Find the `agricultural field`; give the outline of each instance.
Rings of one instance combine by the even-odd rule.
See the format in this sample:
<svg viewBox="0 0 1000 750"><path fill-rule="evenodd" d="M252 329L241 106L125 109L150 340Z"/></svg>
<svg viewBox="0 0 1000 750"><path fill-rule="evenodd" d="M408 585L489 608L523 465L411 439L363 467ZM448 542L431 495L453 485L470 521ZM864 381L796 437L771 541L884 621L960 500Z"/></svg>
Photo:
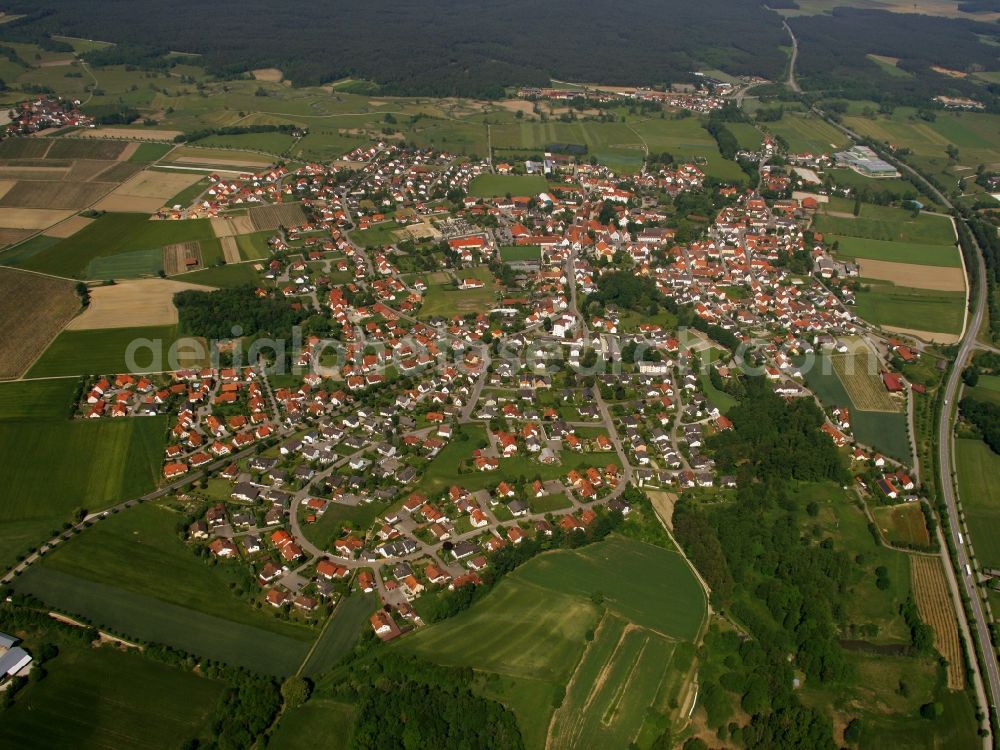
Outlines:
<svg viewBox="0 0 1000 750"><path fill-rule="evenodd" d="M882 534L890 545L926 547L930 545L930 538L927 528L921 504L917 502L891 506L874 507L872 512Z"/></svg>
<svg viewBox="0 0 1000 750"><path fill-rule="evenodd" d="M178 314L172 298L178 292L189 290L206 291L208 287L163 279L147 279L122 281L113 285L94 287L91 291L91 300L89 306L67 326L67 330L84 330L132 327L172 326L178 323Z"/></svg>
<svg viewBox="0 0 1000 750"><path fill-rule="evenodd" d="M350 236L353 241L362 247L371 248L383 247L399 242L403 226L392 220L376 224L365 230L355 230L350 232Z"/></svg>
<svg viewBox="0 0 1000 750"><path fill-rule="evenodd" d="M181 146L169 153L162 161L169 164L215 168L221 171L228 170L232 171L259 170L267 167L274 163L274 159L251 152L214 148L201 148L194 146Z"/></svg>
<svg viewBox="0 0 1000 750"><path fill-rule="evenodd" d="M845 136L838 130L812 113L802 112L786 111L780 120L763 124L766 129L786 142L791 153L799 153L828 154L845 148L849 143Z"/></svg>
<svg viewBox="0 0 1000 750"><path fill-rule="evenodd" d="M477 177L470 183L468 192L472 196L483 198L491 198L495 196L504 196L508 194L515 196L535 196L550 189L547 180L541 175L510 175L484 174Z"/></svg>
<svg viewBox="0 0 1000 750"><path fill-rule="evenodd" d="M855 217L850 212L853 206L847 201L835 205L845 210L828 210L815 214L813 227L823 234L842 235L884 241L909 242L955 246L955 234L949 217L922 212L915 217L911 212L904 209L882 206L866 203L862 204L859 216Z"/></svg>
<svg viewBox="0 0 1000 750"><path fill-rule="evenodd" d="M346 598L339 603L315 646L314 650L304 666L303 673L307 676L319 675L332 669L342 658L348 654L364 630L370 626L367 618L378 608L377 596L357 593Z"/></svg>
<svg viewBox="0 0 1000 750"><path fill-rule="evenodd" d="M290 135L278 132L262 132L231 135L212 135L197 141L198 145L202 147L229 149L239 149L258 152L278 156L284 155L297 140Z"/></svg>
<svg viewBox="0 0 1000 750"><path fill-rule="evenodd" d="M198 183L202 180L202 175L176 171L170 172L146 169L120 185L95 206L99 210L113 212L131 212L149 214L157 211L167 205L172 197Z"/></svg>
<svg viewBox="0 0 1000 750"><path fill-rule="evenodd" d="M214 267L177 276L175 280L187 283L222 288L227 288L241 286L248 284L261 284L261 276L253 267L255 263L240 263L238 264L230 264L220 267Z"/></svg>
<svg viewBox="0 0 1000 750"><path fill-rule="evenodd" d="M566 697L553 718L548 746L554 750L569 750L584 746L598 748L620 748L629 746L636 736L648 707L656 704L659 691L670 670L675 643L653 632L628 625L625 620L609 613L604 618L568 686Z"/></svg>
<svg viewBox="0 0 1000 750"><path fill-rule="evenodd" d="M6 208L79 210L91 205L115 188L115 183L93 182L35 181L20 180L0 197L0 207Z"/></svg>
<svg viewBox="0 0 1000 750"><path fill-rule="evenodd" d="M129 160L133 162L148 163L156 162L168 154L173 147L172 144L143 142L139 144L135 151L130 155Z"/></svg>
<svg viewBox="0 0 1000 750"><path fill-rule="evenodd" d="M306 223L305 215L300 204L296 203L284 203L264 206L254 206L249 209L249 216L255 231L273 231L281 227L297 227Z"/></svg>
<svg viewBox="0 0 1000 750"><path fill-rule="evenodd" d="M267 743L270 750L343 750L349 746L353 725L355 708L351 705L314 697L308 703L283 712L277 727Z"/></svg>
<svg viewBox="0 0 1000 750"><path fill-rule="evenodd" d="M722 157L714 139L703 127L699 118L689 117L675 120L654 118L627 124L628 129L638 135L642 145L648 148L650 153L659 153L666 152L673 155L677 161L693 161L710 176L722 180L741 182L747 177L737 164ZM642 153L636 157L641 162Z"/></svg>
<svg viewBox="0 0 1000 750"><path fill-rule="evenodd" d="M144 594L137 593L40 566L33 566L16 580L14 590L32 595L46 604L86 618L98 626L122 632L133 638L165 644L202 657L214 659L269 675L284 676L294 673L308 652L310 643L260 628L209 615Z"/></svg>
<svg viewBox="0 0 1000 750"><path fill-rule="evenodd" d="M241 257L247 260L260 260L270 258L272 251L267 241L273 234L272 230L241 235L236 237L237 246Z"/></svg>
<svg viewBox="0 0 1000 750"><path fill-rule="evenodd" d="M132 341L143 340L152 341L159 358L153 357L147 347L136 350L135 372L163 371L170 369L168 351L178 338L176 325L161 326L118 328L107 328L95 330L67 330L60 334L51 344L28 372L28 377L45 377L130 372L126 362L127 350Z"/></svg>
<svg viewBox="0 0 1000 750"><path fill-rule="evenodd" d="M167 424L163 417L122 420L69 420L69 396L51 393L51 385L24 386L26 403L38 403L51 395L55 399L44 407L45 418L20 419L17 408L10 405L5 410L13 417L0 422L0 469L4 478L5 502L0 510L0 562L5 567L13 563L14 556L47 539L66 522L77 508L97 511L123 499L142 495L155 487L159 478Z"/></svg>
<svg viewBox="0 0 1000 750"><path fill-rule="evenodd" d="M946 267L961 268L962 262L959 251L955 245L929 244L880 240L847 236L825 235L824 240L828 243L838 242L837 256L844 259L867 259L928 266L928 274L934 274L939 270L935 267Z"/></svg>
<svg viewBox="0 0 1000 750"><path fill-rule="evenodd" d="M880 378L880 366L875 356L866 350L853 353L831 355L829 359L836 374L843 384L855 410L894 412L902 411L904 403L891 397L886 390Z"/></svg>
<svg viewBox="0 0 1000 750"><path fill-rule="evenodd" d="M962 505L975 549L977 561L984 567L1000 567L1000 484L995 480L1000 472L1000 458L981 439L961 438L956 441L956 465L958 477L958 484Z"/></svg>
<svg viewBox="0 0 1000 750"><path fill-rule="evenodd" d="M159 663L134 652L122 652L110 646L91 648L67 640L59 644L59 655L44 665L48 675L44 681L31 684L19 694L13 707L5 711L0 727L0 745L8 747L72 747L84 750L126 747L142 750L171 750L180 741L210 739L208 720L224 690L224 685L179 668Z"/></svg>
<svg viewBox="0 0 1000 750"><path fill-rule="evenodd" d="M677 642L695 638L706 615L705 597L679 554L614 535L605 541L573 551L557 551L537 557L503 579L485 599L464 612L398 642L398 648L444 664L471 667L486 678L486 684L511 681L510 689L494 688L488 692L514 710L528 747L538 750L544 745L552 710L551 696L568 685L564 708L557 711L551 740L566 744L586 732L589 747L624 748L640 731L649 706L661 707L660 691L669 673L671 656ZM663 593L650 594L649 581L658 581ZM593 594L599 591L605 596L600 608L593 603ZM584 635L593 630L594 639L586 645ZM534 696L530 701L515 697L523 692Z"/></svg>
<svg viewBox="0 0 1000 750"><path fill-rule="evenodd" d="M470 313L483 313L493 306L496 300L495 282L488 268L480 267L460 272L464 278L478 278L486 284L481 288L475 289L460 290L446 278L442 279L442 274L433 274L428 277L428 289L424 296L420 316L425 319L440 316L449 318Z"/></svg>
<svg viewBox="0 0 1000 750"><path fill-rule="evenodd" d="M949 689L960 690L965 686L965 666L954 611L954 607L940 559L936 556L912 555L911 560L912 582L916 602L922 619L934 629L936 648L948 662L947 673L947 681Z"/></svg>
<svg viewBox="0 0 1000 750"><path fill-rule="evenodd" d="M0 340L0 380L20 376L38 357L80 309L80 303L72 282L13 269L0 267L0 317L5 323L4 335ZM35 314L23 314L32 309Z"/></svg>
<svg viewBox="0 0 1000 750"><path fill-rule="evenodd" d="M118 160L129 145L123 141L65 138L52 139L51 146L45 154L45 158L52 159L85 160Z"/></svg>
<svg viewBox="0 0 1000 750"><path fill-rule="evenodd" d="M857 294L857 314L868 321L888 329L911 333L919 338L944 343L954 343L963 328L965 313L965 294L961 292L947 292L874 283L862 287L862 291Z"/></svg>
<svg viewBox="0 0 1000 750"><path fill-rule="evenodd" d="M242 566L234 564L215 565L201 558L177 536L177 525L185 516L165 503L140 505L106 519L49 553L38 567L46 572L56 572L81 580L109 586L121 592L146 596L171 605L296 640L311 640L315 633L307 627L274 619L271 612L256 609L242 596L233 591L232 584L249 593L256 592L260 587L253 578L246 575Z"/></svg>
<svg viewBox="0 0 1000 750"><path fill-rule="evenodd" d="M73 406L76 382L73 377L38 381L20 380L0 383L0 422L15 421L30 421L68 418Z"/></svg>
<svg viewBox="0 0 1000 750"><path fill-rule="evenodd" d="M14 259L18 266L54 275L83 278L92 260L144 250L158 250L167 245L190 241L213 240L214 236L209 221L202 219L181 221L151 220L144 214L124 213L106 213L71 237L40 249L26 257L17 255ZM8 259L5 255L0 255L0 263Z"/></svg>

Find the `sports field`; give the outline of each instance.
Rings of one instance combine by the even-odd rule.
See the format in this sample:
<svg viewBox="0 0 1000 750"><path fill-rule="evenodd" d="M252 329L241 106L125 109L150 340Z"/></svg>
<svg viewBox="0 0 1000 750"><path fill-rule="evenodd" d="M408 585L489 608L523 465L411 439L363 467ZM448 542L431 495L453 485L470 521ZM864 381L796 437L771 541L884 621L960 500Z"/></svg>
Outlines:
<svg viewBox="0 0 1000 750"><path fill-rule="evenodd" d="M540 259L541 255L541 247L536 245L528 246L509 246L500 248L500 256L502 261L508 263L522 261L536 261Z"/></svg>
<svg viewBox="0 0 1000 750"><path fill-rule="evenodd" d="M138 750L170 750L189 740L207 741L210 736L207 722L224 690L224 685L179 668L159 663L132 651L123 653L109 646L95 649L69 642L59 643L59 656L44 665L48 674L42 682L31 684L19 694L14 706L4 712L4 719L0 724L0 745L7 747L72 747L81 750L104 750L129 747Z"/></svg>
<svg viewBox="0 0 1000 750"><path fill-rule="evenodd" d="M51 606L82 616L99 626L122 632L133 638L165 644L200 656L219 660L266 674L287 675L295 672L308 651L309 643L255 627L208 615L147 596L39 566L34 566L16 580L15 589L32 595Z"/></svg>
<svg viewBox="0 0 1000 750"><path fill-rule="evenodd" d="M982 440L968 438L956 439L956 462L960 497L978 560L984 567L1000 567L1000 484L995 480L1000 472L1000 456L994 454Z"/></svg>
<svg viewBox="0 0 1000 750"><path fill-rule="evenodd" d="M90 374L108 374L128 372L127 356L130 345L135 345L135 372L155 372L178 368L170 366L169 348L178 340L177 325L91 330L65 330L57 337L29 371L28 377L45 377ZM153 347L154 352L159 354L158 358L151 353L147 344Z"/></svg>
<svg viewBox="0 0 1000 750"><path fill-rule="evenodd" d="M550 189L548 183L542 175L510 175L484 174L477 177L470 183L468 193L473 196L483 198L509 195L516 196L535 196Z"/></svg>
<svg viewBox="0 0 1000 750"><path fill-rule="evenodd" d="M484 313L493 306L496 300L495 283L492 273L485 266L456 272L463 278L474 278L484 281L483 288L460 290L449 281L439 277L435 283L436 274L428 278L428 289L424 296L420 314L422 318L441 316L449 318L470 313Z"/></svg>
<svg viewBox="0 0 1000 750"><path fill-rule="evenodd" d="M139 250L147 250L190 241L215 239L209 220L163 221L153 221L143 214L120 213L107 213L72 236L47 247L25 259L20 265L30 270L70 277L83 277L90 262L96 258L116 255Z"/></svg>
<svg viewBox="0 0 1000 750"><path fill-rule="evenodd" d="M52 384L33 385L23 387L25 403L46 403L40 410L49 417L20 421L19 407L8 403L5 410L12 420L0 422L0 471L4 478L5 500L0 509L0 564L11 565L15 556L51 537L78 508L96 511L125 499L142 495L155 487L159 477L167 425L165 417L119 420L68 420L68 402L72 392L59 392Z"/></svg>

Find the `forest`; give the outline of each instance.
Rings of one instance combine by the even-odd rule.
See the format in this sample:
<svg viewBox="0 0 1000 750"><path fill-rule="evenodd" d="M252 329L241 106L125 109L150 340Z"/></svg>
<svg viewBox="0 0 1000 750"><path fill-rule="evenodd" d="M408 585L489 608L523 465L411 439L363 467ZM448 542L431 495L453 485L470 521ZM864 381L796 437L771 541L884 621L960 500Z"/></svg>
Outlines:
<svg viewBox="0 0 1000 750"><path fill-rule="evenodd" d="M211 339L228 339L236 335L252 337L258 335L268 335L279 339L291 336L293 326L300 322L304 316L291 302L276 298L259 299L253 286L244 286L235 288L205 292L190 290L177 293L174 297L174 303L178 310L181 330L187 335L202 336ZM233 331L237 327L241 330L238 334Z"/></svg>
<svg viewBox="0 0 1000 750"><path fill-rule="evenodd" d="M830 96L926 106L928 93L971 97L982 101L991 109L996 107L1000 89L997 85L981 86L969 79L947 76L931 70L934 65L953 70L990 69L996 67L997 47L988 38L998 38L998 26L964 19L947 19L916 14L904 14L838 7L829 15L804 16L788 19L801 47L796 68L800 82L808 91ZM911 74L907 77L889 75L869 58L870 53L899 59L897 67Z"/></svg>
<svg viewBox="0 0 1000 750"><path fill-rule="evenodd" d="M627 0L612 7L597 0L553 0L542 4L525 0L470 6L457 0L434 0L411 4L374 0L365 3L319 0L307 6L252 0L205 3L182 0L168 4L147 0L10 0L3 10L26 17L2 25L0 40L17 41L47 33L128 43L132 48L148 48L147 64L159 67L155 53L165 48L200 54L212 73L234 76L255 68L278 67L297 85L316 84L349 76L377 81L383 94L458 95L496 97L509 85L549 85L550 78L618 84L652 84L694 80L691 72L708 66L732 73L779 77L787 59L779 46L787 42L777 14L754 2L662 0ZM145 65L143 53L127 51L134 64ZM97 55L98 60L119 60L120 52Z"/></svg>

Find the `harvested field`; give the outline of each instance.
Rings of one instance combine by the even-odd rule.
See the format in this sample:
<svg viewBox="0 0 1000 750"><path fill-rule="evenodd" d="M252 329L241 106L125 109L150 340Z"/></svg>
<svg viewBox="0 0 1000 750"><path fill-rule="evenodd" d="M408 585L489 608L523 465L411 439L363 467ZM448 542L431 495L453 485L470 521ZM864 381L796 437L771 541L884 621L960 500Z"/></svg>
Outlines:
<svg viewBox="0 0 1000 750"><path fill-rule="evenodd" d="M212 228L217 238L221 238L253 233L255 230L253 222L248 214L239 216L214 218L211 219Z"/></svg>
<svg viewBox="0 0 1000 750"><path fill-rule="evenodd" d="M67 238L86 227L94 221L87 217L77 215L69 218L52 227L45 232L46 236L62 239Z"/></svg>
<svg viewBox="0 0 1000 750"><path fill-rule="evenodd" d="M270 231L282 227L295 227L306 223L306 218L299 203L288 203L265 206L255 206L250 208L249 215L255 231Z"/></svg>
<svg viewBox="0 0 1000 750"><path fill-rule="evenodd" d="M895 326L883 325L882 328L887 331L911 336L930 343L951 344L957 343L961 340L959 335L946 333L928 331Z"/></svg>
<svg viewBox="0 0 1000 750"><path fill-rule="evenodd" d="M40 230L45 229L73 215L75 211L45 209L10 208L0 206L0 227L11 229L23 229Z"/></svg>
<svg viewBox="0 0 1000 750"><path fill-rule="evenodd" d="M77 137L92 139L93 138L113 138L162 141L173 141L176 136L181 135L182 131L138 128L98 128L81 132Z"/></svg>
<svg viewBox="0 0 1000 750"><path fill-rule="evenodd" d="M111 286L100 286L91 289L91 305L68 325L66 330L83 330L172 325L177 323L178 315L173 303L173 294L190 289L204 291L212 288L204 286L163 279L138 279L121 281Z"/></svg>
<svg viewBox="0 0 1000 750"><path fill-rule="evenodd" d="M241 258L238 244L234 236L220 238L220 242L225 260L227 264L236 263L240 262Z"/></svg>
<svg viewBox="0 0 1000 750"><path fill-rule="evenodd" d="M948 590L940 559L935 556L913 555L911 559L912 584L918 609L921 617L934 631L936 648L948 662L947 673L947 684L950 689L959 690L965 687L964 663L953 608L952 600Z"/></svg>
<svg viewBox="0 0 1000 750"><path fill-rule="evenodd" d="M113 194L137 197L157 198L165 200L196 183L201 179L201 175L178 172L144 171L121 185Z"/></svg>
<svg viewBox="0 0 1000 750"><path fill-rule="evenodd" d="M4 321L4 336L0 338L0 379L19 377L37 358L77 312L80 306L73 282L9 268L0 268L0 320Z"/></svg>
<svg viewBox="0 0 1000 750"><path fill-rule="evenodd" d="M12 180L0 180L0 199L15 186L16 181Z"/></svg>
<svg viewBox="0 0 1000 750"><path fill-rule="evenodd" d="M879 364L872 354L866 351L853 354L831 356L830 360L834 370L842 383L855 409L864 411L897 412L902 411L902 405L889 395L880 379Z"/></svg>
<svg viewBox="0 0 1000 750"><path fill-rule="evenodd" d="M255 80L259 81L280 83L284 78L283 73L280 69L274 68L253 69L252 74Z"/></svg>
<svg viewBox="0 0 1000 750"><path fill-rule="evenodd" d="M965 291L965 274L961 268L950 268L864 259L859 259L860 275L864 278L884 280L908 287L945 291Z"/></svg>
<svg viewBox="0 0 1000 750"><path fill-rule="evenodd" d="M33 234L33 230L15 229L6 229L0 228L0 247L5 247L20 242Z"/></svg>
<svg viewBox="0 0 1000 750"><path fill-rule="evenodd" d="M110 194L95 205L96 210L118 213L137 213L152 214L164 206L164 201L156 198L140 197Z"/></svg>
<svg viewBox="0 0 1000 750"><path fill-rule="evenodd" d="M118 141L95 140L91 139L84 140L72 138L60 138L53 140L51 148L47 152L46 157L56 159L83 159L106 160L117 160L125 149L126 144Z"/></svg>
<svg viewBox="0 0 1000 750"><path fill-rule="evenodd" d="M85 208L116 187L115 183L78 182L23 181L18 181L0 200L0 206L18 208L68 209L77 210Z"/></svg>
<svg viewBox="0 0 1000 750"><path fill-rule="evenodd" d="M129 142L119 156L119 161L127 161L131 159L138 150L140 145L138 142Z"/></svg>
<svg viewBox="0 0 1000 750"><path fill-rule="evenodd" d="M165 246L163 250L163 264L164 272L169 276L178 274L188 271L197 270L204 267L201 251L201 246L197 240L184 243L177 243Z"/></svg>

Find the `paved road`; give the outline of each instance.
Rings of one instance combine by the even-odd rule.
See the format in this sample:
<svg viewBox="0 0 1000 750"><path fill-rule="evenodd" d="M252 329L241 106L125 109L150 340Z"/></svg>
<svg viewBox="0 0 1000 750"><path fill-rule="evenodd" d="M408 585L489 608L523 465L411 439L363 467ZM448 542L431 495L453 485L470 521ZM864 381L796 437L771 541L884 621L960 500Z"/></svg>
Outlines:
<svg viewBox="0 0 1000 750"><path fill-rule="evenodd" d="M795 66L797 61L798 51L798 42L787 22L783 20L783 27L787 32L792 42L792 49L787 80L787 84L795 93L801 93L801 89L796 80L795 75Z"/></svg>

